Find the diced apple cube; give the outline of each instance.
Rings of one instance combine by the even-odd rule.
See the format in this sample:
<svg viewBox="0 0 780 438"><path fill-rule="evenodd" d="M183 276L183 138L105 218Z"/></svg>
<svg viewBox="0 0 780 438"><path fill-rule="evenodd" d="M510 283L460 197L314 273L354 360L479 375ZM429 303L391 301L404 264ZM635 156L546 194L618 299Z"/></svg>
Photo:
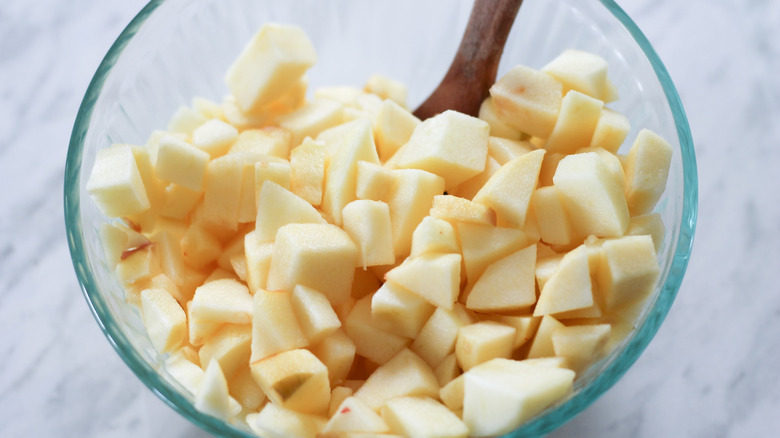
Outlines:
<svg viewBox="0 0 780 438"><path fill-rule="evenodd" d="M254 294L253 301L252 335L251 356L250 361L254 362L281 352L305 347L309 344L301 328L294 311L291 299L291 293L284 291L270 291L261 288Z"/></svg>
<svg viewBox="0 0 780 438"><path fill-rule="evenodd" d="M450 223L445 220L430 216L426 216L415 229L412 235L412 240L411 257L413 258L428 253L459 253L460 249L455 232L454 228Z"/></svg>
<svg viewBox="0 0 780 438"><path fill-rule="evenodd" d="M627 118L622 114L616 111L603 107L591 139L590 146L602 148L613 153L617 152L627 136L630 130L630 124Z"/></svg>
<svg viewBox="0 0 780 438"><path fill-rule="evenodd" d="M257 290L265 288L267 284L267 279L273 252L273 242L261 242L254 230L246 234L244 238L244 242L247 271L246 280L250 293L254 294Z"/></svg>
<svg viewBox="0 0 780 438"><path fill-rule="evenodd" d="M189 214L202 199L202 192L191 190L183 186L176 184L169 184L162 192L163 199L159 214L164 217L181 220L187 218Z"/></svg>
<svg viewBox="0 0 780 438"><path fill-rule="evenodd" d="M509 358L512 354L516 333L516 328L492 321L483 321L477 323L464 326L459 329L458 336L456 341L455 352L458 363L463 370L467 371L479 364L495 358Z"/></svg>
<svg viewBox="0 0 780 438"><path fill-rule="evenodd" d="M326 222L315 208L310 204L290 191L271 181L266 181L259 192L256 222L255 229L256 237L259 242L275 241L279 229L289 224L325 224Z"/></svg>
<svg viewBox="0 0 780 438"><path fill-rule="evenodd" d="M269 126L259 129L248 129L241 132L230 149L229 153L246 152L277 157L287 159L290 153L291 139L291 135L286 129Z"/></svg>
<svg viewBox="0 0 780 438"><path fill-rule="evenodd" d="M396 397L407 396L420 396L437 397L440 389L438 382L431 368L418 356L407 349L403 349L386 363L375 370L355 393L355 397L359 399L372 409L377 410L388 400Z"/></svg>
<svg viewBox="0 0 780 438"><path fill-rule="evenodd" d="M530 316L502 315L492 315L489 319L494 320L501 323L516 328L516 335L513 348L516 349L520 347L533 338L540 323L542 318L538 317Z"/></svg>
<svg viewBox="0 0 780 438"><path fill-rule="evenodd" d="M341 384L346 380L355 358L356 350L356 345L343 329L337 329L337 330L317 343L309 347L310 351L321 361L327 366L331 388Z"/></svg>
<svg viewBox="0 0 780 438"><path fill-rule="evenodd" d="M240 131L250 130L260 128L268 124L271 120L273 116L270 112L262 111L248 113L242 110L237 102L236 98L232 94L225 95L221 103L221 107L224 119L230 124L235 127Z"/></svg>
<svg viewBox="0 0 780 438"><path fill-rule="evenodd" d="M213 236L203 227L197 224L189 226L181 241L182 256L185 263L197 269L202 269L217 259L221 252L222 247L218 239Z"/></svg>
<svg viewBox="0 0 780 438"><path fill-rule="evenodd" d="M549 244L567 245L571 243L573 238L573 232L571 224L557 189L555 186L546 186L537 188L532 197L532 207L539 229L541 240Z"/></svg>
<svg viewBox="0 0 780 438"><path fill-rule="evenodd" d="M468 428L458 417L438 401L428 397L400 397L389 400L381 409L382 416L386 421L392 431L400 435L413 438L465 438L468 434Z"/></svg>
<svg viewBox="0 0 780 438"><path fill-rule="evenodd" d="M409 348L421 357L432 367L437 367L449 355L454 352L459 329L467 324L460 319L454 311L449 311L437 307L433 313L420 330L418 334Z"/></svg>
<svg viewBox="0 0 780 438"><path fill-rule="evenodd" d="M360 161L357 164L356 191L356 195L357 199L363 199L388 202L395 189L398 177L396 173L372 162Z"/></svg>
<svg viewBox="0 0 780 438"><path fill-rule="evenodd" d="M567 367L579 373L596 360L602 355L610 337L611 327L609 324L598 324L594 325L585 325L562 327L555 330L552 334L552 340L553 346L556 356L565 358Z"/></svg>
<svg viewBox="0 0 780 438"><path fill-rule="evenodd" d="M479 174L465 181L454 190L451 193L462 198L471 200L491 177L499 170L501 166L492 156L488 155L486 163L485 170Z"/></svg>
<svg viewBox="0 0 780 438"><path fill-rule="evenodd" d="M552 131L560 109L562 97L562 84L547 73L539 71L523 66L516 66L499 79L489 90L498 115L501 120L519 131L543 138L547 138Z"/></svg>
<svg viewBox="0 0 780 438"><path fill-rule="evenodd" d="M433 305L414 293L389 281L383 284L373 296L371 303L372 318L378 327L389 332L410 338L414 338L434 311Z"/></svg>
<svg viewBox="0 0 780 438"><path fill-rule="evenodd" d="M174 136L167 135L160 139L155 168L155 172L158 177L164 180L178 184L195 191L201 191L210 157L208 153Z"/></svg>
<svg viewBox="0 0 780 438"><path fill-rule="evenodd" d="M378 164L379 162L371 131L371 122L362 118L339 126L328 131L325 142L328 148L334 151L327 168L325 179L325 186L321 208L332 216L336 225L340 225L342 210L348 203L356 199L357 171L357 162L362 161Z"/></svg>
<svg viewBox="0 0 780 438"><path fill-rule="evenodd" d="M222 327L208 337L198 351L200 363L207 364L214 360L218 362L223 373L228 379L241 367L246 367L249 362L250 357L251 337L251 326L248 324L223 324Z"/></svg>
<svg viewBox="0 0 780 438"><path fill-rule="evenodd" d="M406 106L407 88L405 84L392 78L377 74L373 74L368 79L364 87L364 91L375 94L384 100L390 100L405 108Z"/></svg>
<svg viewBox="0 0 780 438"><path fill-rule="evenodd" d="M499 313L528 308L536 302L535 274L536 254L536 245L531 245L523 249L500 259L489 265L473 286L466 301L466 306L470 309L485 313Z"/></svg>
<svg viewBox="0 0 780 438"><path fill-rule="evenodd" d="M651 293L658 279L660 271L651 237L647 235L627 236L612 240L605 241L602 246L603 250L602 261L597 276L599 290L609 307L615 308L635 300L645 297Z"/></svg>
<svg viewBox="0 0 780 438"><path fill-rule="evenodd" d="M163 289L152 288L142 291L140 296L144 325L151 341L156 350L162 353L174 351L185 342L187 335L186 315L180 305L169 292Z"/></svg>
<svg viewBox="0 0 780 438"><path fill-rule="evenodd" d="M434 373L436 376L438 381L441 386L445 385L458 376L462 374L461 370L457 362L456 354L452 353L445 357L438 366L434 369Z"/></svg>
<svg viewBox="0 0 780 438"><path fill-rule="evenodd" d="M445 178L445 189L453 189L459 184L483 171L485 166L489 133L489 125L482 120L454 111L448 110L424 121L416 128L397 162L398 168L419 169L431 172Z"/></svg>
<svg viewBox="0 0 780 438"><path fill-rule="evenodd" d="M658 201L665 190L673 151L671 145L664 139L648 129L643 129L639 133L629 152L625 167L625 194L631 216L649 213Z"/></svg>
<svg viewBox="0 0 780 438"><path fill-rule="evenodd" d="M274 438L316 438L328 420L322 416L306 414L287 409L272 403L267 403L259 413L251 413L246 416L246 421L252 431L263 437Z"/></svg>
<svg viewBox="0 0 780 438"><path fill-rule="evenodd" d="M252 375L271 401L282 407L303 413L321 415L326 415L330 400L330 387L327 368L314 354L305 349L295 349L282 352L251 363Z"/></svg>
<svg viewBox="0 0 780 438"><path fill-rule="evenodd" d="M588 260L588 252L584 244L566 254L551 277L547 280L542 289L534 311L534 316L553 314L589 307L594 304Z"/></svg>
<svg viewBox="0 0 780 438"><path fill-rule="evenodd" d="M598 237L613 237L623 235L629 223L629 212L623 192L623 188L618 184L608 166L600 156L594 152L565 156L558 164L553 180L575 230L581 235L588 235L592 234Z"/></svg>
<svg viewBox="0 0 780 438"><path fill-rule="evenodd" d="M340 437L352 432L382 434L390 431L389 427L380 415L358 398L350 396L346 398L337 408L322 431L322 437Z"/></svg>
<svg viewBox="0 0 780 438"><path fill-rule="evenodd" d="M549 314L543 316L540 323L528 352L528 358L536 358L551 357L555 355L555 353L552 342L552 335L557 329L565 327L565 325Z"/></svg>
<svg viewBox="0 0 780 438"><path fill-rule="evenodd" d="M396 175L397 185L388 202L390 209L394 252L397 259L404 257L411 252L411 237L416 227L429 212L434 196L443 194L445 183L443 178L432 173L416 169L399 169L392 172Z"/></svg>
<svg viewBox="0 0 780 438"><path fill-rule="evenodd" d="M316 54L313 46L303 30L296 27L277 24L265 24L254 36L228 70L226 81L231 91L243 111L250 112L260 109L280 97L295 84L316 61Z"/></svg>
<svg viewBox="0 0 780 438"><path fill-rule="evenodd" d="M524 232L518 229L497 227L463 223L457 223L456 228L461 245L466 275L469 282L476 282L488 266L492 263L527 246L529 242Z"/></svg>
<svg viewBox="0 0 780 438"><path fill-rule="evenodd" d="M436 195L433 200L433 204L429 213L433 217L449 221L451 223L471 223L487 225L495 225L496 221L495 214L493 210L486 206L463 198L451 195Z"/></svg>
<svg viewBox="0 0 780 438"><path fill-rule="evenodd" d="M175 112L171 118L167 126L167 131L184 134L189 137L197 127L205 123L208 119L192 108L182 105Z"/></svg>
<svg viewBox="0 0 780 438"><path fill-rule="evenodd" d="M309 102L298 109L282 116L277 121L279 126L291 133L291 145L299 145L307 137L315 138L320 133L329 128L339 125L344 121L343 107L340 103L330 100L322 99Z"/></svg>
<svg viewBox="0 0 780 438"><path fill-rule="evenodd" d="M371 305L373 294L364 297L357 301L349 314L344 320L344 329L348 336L354 341L357 353L379 364L384 364L405 347L409 343L409 339L389 332L382 329L374 322L371 310Z"/></svg>
<svg viewBox="0 0 780 438"><path fill-rule="evenodd" d="M209 363L206 368L202 381L197 391L195 401L195 408L200 411L219 418L228 419L231 414L230 398L227 381L217 361L216 360Z"/></svg>
<svg viewBox="0 0 780 438"><path fill-rule="evenodd" d="M606 94L607 74L607 63L605 59L593 53L577 50L569 49L564 51L541 69L554 77L563 84L565 90L575 90L597 99L604 100Z"/></svg>
<svg viewBox="0 0 780 438"><path fill-rule="evenodd" d="M589 146L603 108L603 102L580 92L571 89L563 98L558 118L552 131L544 144L544 148L550 152L572 153L578 149Z"/></svg>
<svg viewBox="0 0 780 438"><path fill-rule="evenodd" d="M342 212L343 229L348 233L357 246L358 250L357 267L365 268L369 266L385 265L395 263L395 257L393 247L389 206L382 201L362 200L355 200L346 205Z"/></svg>
<svg viewBox="0 0 780 438"><path fill-rule="evenodd" d="M246 363L241 364L237 371L228 379L228 386L230 395L241 404L244 410L257 412L267 400L267 398L252 376L250 366L247 358Z"/></svg>
<svg viewBox="0 0 780 438"><path fill-rule="evenodd" d="M212 159L226 154L238 137L238 130L233 126L219 119L211 119L195 129L192 135L192 139L193 145L209 154Z"/></svg>
<svg viewBox="0 0 780 438"><path fill-rule="evenodd" d="M347 233L334 225L326 224L288 224L278 230L267 283L269 289L292 290L295 285L304 285L319 291L327 296L332 305L337 306L349 298L358 254L358 249Z"/></svg>
<svg viewBox="0 0 780 438"><path fill-rule="evenodd" d="M508 433L572 391L574 371L555 367L526 364L521 361L494 359L464 373L464 393L463 420L469 428L471 434L475 436L494 436Z"/></svg>
<svg viewBox="0 0 780 438"><path fill-rule="evenodd" d="M215 322L241 324L249 324L252 320L253 309L252 298L246 286L234 280L225 279L210 282L198 287L191 302L191 317L200 320L205 320Z"/></svg>
<svg viewBox="0 0 780 438"><path fill-rule="evenodd" d="M421 122L418 118L414 116L411 112L392 100L387 99L383 101L373 119L373 129L380 161L384 162L394 155L401 147L408 142L414 131Z"/></svg>
<svg viewBox="0 0 780 438"><path fill-rule="evenodd" d="M317 343L324 338L336 332L341 325L340 321L327 298L325 295L311 288L297 284L294 289L291 298L293 309L304 334L309 340L311 344Z"/></svg>
<svg viewBox="0 0 780 438"><path fill-rule="evenodd" d="M489 156L493 157L501 166L521 155L523 155L536 149L534 145L527 141L516 141L498 137L490 136L488 143L488 150Z"/></svg>
<svg viewBox="0 0 780 438"><path fill-rule="evenodd" d="M628 229L626 231L625 235L648 235L652 238L654 246L656 252L658 252L663 242L665 231L665 227L662 218L659 213L651 213L651 214L635 216L631 217Z"/></svg>
<svg viewBox="0 0 780 438"><path fill-rule="evenodd" d="M448 310L452 309L453 303L457 301L460 289L460 271L462 258L460 254L431 254L422 255L412 259L408 259L397 267L387 272L385 279L401 286L416 294L436 306Z"/></svg>
<svg viewBox="0 0 780 438"><path fill-rule="evenodd" d="M245 163L240 155L230 154L210 161L207 167L204 191L204 208L203 217L221 227L233 230L237 229L241 199L241 192Z"/></svg>
<svg viewBox="0 0 780 438"><path fill-rule="evenodd" d="M478 117L488 123L490 127L490 135L499 138L518 140L522 138L523 133L502 121L498 114L493 101L493 98L489 96L482 101L478 113Z"/></svg>
<svg viewBox="0 0 780 438"><path fill-rule="evenodd" d="M317 142L307 137L301 144L290 151L290 165L291 169L290 184L290 190L297 195L311 204L316 207L321 205L323 193L325 173L325 168L327 152L325 147L321 142Z"/></svg>
<svg viewBox="0 0 780 438"><path fill-rule="evenodd" d="M485 184L481 190L474 196L473 201L487 206L495 210L499 224L503 223L508 225L522 227L525 223L528 207L533 190L536 188L539 172L544 154L544 150L537 150L517 157L501 167Z"/></svg>
<svg viewBox="0 0 780 438"><path fill-rule="evenodd" d="M150 201L148 197L131 146L124 144L116 144L109 148L99 150L96 155L95 162L86 185L87 190L103 214L110 217L117 217L128 216L140 213L150 208Z"/></svg>

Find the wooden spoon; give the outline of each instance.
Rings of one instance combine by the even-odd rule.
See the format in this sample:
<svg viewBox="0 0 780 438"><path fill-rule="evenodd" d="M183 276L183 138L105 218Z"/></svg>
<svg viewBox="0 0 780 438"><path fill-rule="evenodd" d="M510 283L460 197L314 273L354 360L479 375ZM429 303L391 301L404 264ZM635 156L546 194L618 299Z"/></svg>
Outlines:
<svg viewBox="0 0 780 438"><path fill-rule="evenodd" d="M481 103L489 94L489 89L495 81L499 62L509 33L514 22L522 0L475 0L466 29L457 52L446 75L431 95L413 112L417 117L423 120L449 109L458 111L473 116L477 116Z"/></svg>

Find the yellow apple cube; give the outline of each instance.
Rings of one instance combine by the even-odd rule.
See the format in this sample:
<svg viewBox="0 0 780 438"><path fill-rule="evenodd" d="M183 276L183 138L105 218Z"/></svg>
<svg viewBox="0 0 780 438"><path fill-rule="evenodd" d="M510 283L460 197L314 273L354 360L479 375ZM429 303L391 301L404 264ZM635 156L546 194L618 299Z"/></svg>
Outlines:
<svg viewBox="0 0 780 438"><path fill-rule="evenodd" d="M317 343L324 338L336 332L341 326L341 322L332 307L330 303L325 295L311 288L299 285L294 288L291 298L293 309L304 334L308 339L311 344Z"/></svg>
<svg viewBox="0 0 780 438"><path fill-rule="evenodd" d="M431 254L422 255L412 259L408 259L402 264L386 273L385 279L401 286L416 294L436 306L448 310L452 309L453 303L457 301L460 289L460 271L462 258L460 254Z"/></svg>
<svg viewBox="0 0 780 438"><path fill-rule="evenodd" d="M364 91L374 94L384 100L390 100L405 108L406 106L407 88L405 84L401 82L385 76L377 74L373 74L368 79L364 87Z"/></svg>
<svg viewBox="0 0 780 438"><path fill-rule="evenodd" d="M271 401L284 408L307 414L325 415L328 410L330 399L330 387L327 368L316 356L306 349L296 349L287 351L251 363L252 375Z"/></svg>
<svg viewBox="0 0 780 438"><path fill-rule="evenodd" d="M466 324L454 311L450 311L440 308L436 308L434 312L422 327L409 348L427 362L432 367L438 367L446 357L455 351L455 346L458 334L460 328Z"/></svg>
<svg viewBox="0 0 780 438"><path fill-rule="evenodd" d="M325 147L321 142L317 142L307 137L301 144L290 151L290 165L291 169L290 184L290 190L297 195L315 207L320 206L322 201L325 173L325 168L327 152Z"/></svg>
<svg viewBox="0 0 780 438"><path fill-rule="evenodd" d="M163 289L152 288L143 290L140 296L144 325L151 341L156 350L162 353L174 351L186 341L187 331L186 315L184 311L172 295L167 291Z"/></svg>
<svg viewBox="0 0 780 438"><path fill-rule="evenodd" d="M254 362L281 352L306 347L308 342L297 319L292 303L291 293L286 291L272 291L261 289L254 294L253 301L252 335L251 356L250 361Z"/></svg>
<svg viewBox="0 0 780 438"><path fill-rule="evenodd" d="M588 235L592 234L598 237L613 237L623 235L629 223L629 211L623 192L623 188L616 180L609 167L597 153L593 152L565 156L558 164L553 180L555 186L558 190L575 231L582 235Z"/></svg>
<svg viewBox="0 0 780 438"><path fill-rule="evenodd" d="M560 313L592 306L594 303L588 259L588 251L584 244L566 254L551 277L544 284L534 311L534 316Z"/></svg>
<svg viewBox="0 0 780 438"><path fill-rule="evenodd" d="M607 61L599 55L578 50L569 49L564 51L541 69L554 77L563 84L565 90L574 90L600 100L605 100L607 81Z"/></svg>
<svg viewBox="0 0 780 438"><path fill-rule="evenodd" d="M517 229L462 223L458 223L456 227L462 250L464 264L468 281L473 284L482 274L489 265L496 261L525 247L530 243L522 230Z"/></svg>
<svg viewBox="0 0 780 438"><path fill-rule="evenodd" d="M194 109L187 106L181 105L176 111L171 118L167 126L167 132L184 134L188 137L190 137L195 129L207 121L209 120Z"/></svg>
<svg viewBox="0 0 780 438"><path fill-rule="evenodd" d="M649 130L643 129L639 133L629 152L625 167L625 194L630 214L637 215L649 213L658 201L665 190L673 151L671 145L660 136Z"/></svg>
<svg viewBox="0 0 780 438"><path fill-rule="evenodd" d="M298 109L282 116L277 121L279 126L291 133L291 145L299 145L307 137L315 138L320 133L327 129L343 123L344 119L344 111L343 107L340 103L330 100L322 99L309 102Z"/></svg>
<svg viewBox="0 0 780 438"><path fill-rule="evenodd" d="M247 272L246 275L246 280L250 293L254 294L257 290L266 288L269 269L273 252L273 242L264 242L259 239L256 231L248 232L244 237L244 252L246 259Z"/></svg>
<svg viewBox="0 0 780 438"><path fill-rule="evenodd" d="M630 123L624 115L616 111L607 108L603 108L600 115L591 139L590 147L599 147L616 154L622 144L630 131Z"/></svg>
<svg viewBox="0 0 780 438"><path fill-rule="evenodd" d="M220 242L203 227L197 224L189 226L187 231L182 238L181 242L182 256L185 263L197 269L202 269L216 260L220 254L222 248Z"/></svg>
<svg viewBox="0 0 780 438"><path fill-rule="evenodd" d="M389 281L383 284L372 297L371 306L372 318L378 327L389 332L410 338L414 338L434 311L434 307L424 299L400 286Z"/></svg>
<svg viewBox="0 0 780 438"><path fill-rule="evenodd" d="M230 149L228 153L247 152L272 156L285 159L289 157L291 142L291 134L286 130L281 128L270 126L259 129L247 129L241 132Z"/></svg>
<svg viewBox="0 0 780 438"><path fill-rule="evenodd" d="M479 364L495 358L509 358L513 350L516 334L516 328L492 321L484 321L464 326L459 329L455 350L455 354L459 365L465 372Z"/></svg>
<svg viewBox="0 0 780 438"><path fill-rule="evenodd" d="M190 314L193 319L224 323L243 324L249 324L252 320L253 310L252 297L245 285L234 280L224 279L204 284L196 289L195 294L191 302Z"/></svg>
<svg viewBox="0 0 780 438"><path fill-rule="evenodd" d="M382 162L386 161L396 153L402 146L408 142L414 131L419 125L422 122L409 111L394 101L388 99L383 101L373 119L373 129L379 157Z"/></svg>
<svg viewBox="0 0 780 438"><path fill-rule="evenodd" d="M223 373L228 379L241 367L247 367L250 358L251 338L251 326L248 324L223 324L223 326L208 337L198 351L199 358L201 364L208 364L213 360L218 362Z"/></svg>
<svg viewBox="0 0 780 438"><path fill-rule="evenodd" d="M596 324L594 325L586 325L563 327L556 329L552 334L552 340L553 346L556 356L565 358L567 367L578 373L584 371L585 368L597 360L602 355L609 340L612 327L608 324Z"/></svg>
<svg viewBox="0 0 780 438"><path fill-rule="evenodd" d="M602 244L603 254L597 277L600 292L609 307L615 308L635 300L646 297L653 291L660 273L652 239L648 234L638 236L627 236L606 241Z"/></svg>
<svg viewBox="0 0 780 438"><path fill-rule="evenodd" d="M382 416L390 427L393 432L406 437L417 438L467 438L469 430L466 425L452 412L444 405L430 397L400 397L389 400L381 409Z"/></svg>
<svg viewBox="0 0 780 438"><path fill-rule="evenodd" d="M465 181L450 193L462 198L471 200L491 177L499 170L501 166L492 156L488 155L486 162L485 170L479 174Z"/></svg>
<svg viewBox="0 0 780 438"><path fill-rule="evenodd" d="M532 208L534 212L539 229L541 240L549 244L567 245L572 242L573 236L573 229L560 196L558 190L555 186L547 186L537 188L532 197Z"/></svg>
<svg viewBox="0 0 780 438"><path fill-rule="evenodd" d="M485 184L481 190L474 196L473 201L482 204L495 210L499 224L521 227L525 224L528 208L532 194L537 185L538 178L545 150L536 150L517 157L503 165Z"/></svg>
<svg viewBox="0 0 780 438"><path fill-rule="evenodd" d="M219 119L211 119L194 130L192 136L192 142L194 146L208 153L212 159L226 154L237 139L239 134L238 130L233 126Z"/></svg>
<svg viewBox="0 0 780 438"><path fill-rule="evenodd" d="M523 133L502 121L496 110L493 98L489 96L482 101L478 113L478 117L488 123L490 127L490 135L494 137L515 140L519 140L523 135Z"/></svg>
<svg viewBox="0 0 780 438"><path fill-rule="evenodd" d="M357 199L362 199L388 202L396 189L398 174L392 171L372 162L360 161L357 164L356 191L356 195Z"/></svg>
<svg viewBox="0 0 780 438"><path fill-rule="evenodd" d="M421 123L415 130L397 162L398 168L419 169L431 172L445 178L445 189L453 189L459 184L476 175L484 170L487 154L487 145L489 134L489 125L482 120L454 111L448 110Z"/></svg>
<svg viewBox="0 0 780 438"><path fill-rule="evenodd" d="M342 384L346 380L355 358L356 350L356 345L343 329L337 329L337 330L317 343L309 347L310 351L322 362L327 366L329 379L332 387Z"/></svg>
<svg viewBox="0 0 780 438"><path fill-rule="evenodd" d="M295 85L304 74L316 61L316 54L314 48L304 31L296 27L277 24L265 24L254 36L228 70L226 81L231 92L243 112L251 112L262 108L280 97Z"/></svg>
<svg viewBox="0 0 780 438"><path fill-rule="evenodd" d="M473 286L466 301L466 306L470 309L485 313L499 313L522 309L532 306L536 301L535 275L536 253L536 245L532 245L498 260L489 265Z"/></svg>
<svg viewBox="0 0 780 438"><path fill-rule="evenodd" d="M434 196L442 194L444 190L445 182L443 178L432 173L416 169L400 169L392 171L396 176L397 185L388 202L390 209L394 252L397 259L404 257L411 252L411 237L416 227L429 212L432 205Z"/></svg>
<svg viewBox="0 0 780 438"><path fill-rule="evenodd" d="M355 393L355 397L359 399L372 409L377 410L387 401L393 398L405 396L420 396L437 397L440 389L438 382L431 368L418 356L407 349L403 349L386 363L375 370Z"/></svg>
<svg viewBox="0 0 780 438"><path fill-rule="evenodd" d="M580 92L572 90L567 93L562 100L559 116L553 129L543 146L548 152L571 153L581 148L589 146L595 129L602 112L603 102Z"/></svg>
<svg viewBox="0 0 780 438"><path fill-rule="evenodd" d="M347 232L355 243L358 249L357 267L365 268L369 266L386 265L396 262L393 250L392 232L389 206L385 203L380 201L364 200L355 200L346 205L342 212L343 229Z"/></svg>
<svg viewBox="0 0 780 438"><path fill-rule="evenodd" d="M656 252L658 252L663 242L665 231L665 227L662 218L658 212L645 215L633 216L630 221L629 226L626 232L626 235L648 235L652 238L654 246Z"/></svg>
<svg viewBox="0 0 780 438"><path fill-rule="evenodd" d="M129 145L117 144L109 148L99 150L96 155L95 162L86 185L87 190L99 208L106 216L115 217L129 216L140 213L150 208L150 203L133 151Z"/></svg>
<svg viewBox="0 0 780 438"><path fill-rule="evenodd" d="M413 258L428 253L459 253L460 249L453 225L445 220L430 216L426 216L415 229L412 235L412 240L411 257Z"/></svg>
<svg viewBox="0 0 780 438"><path fill-rule="evenodd" d="M557 329L565 327L565 325L549 314L542 317L527 355L528 358L540 358L551 357L555 355L555 353L552 341L552 335Z"/></svg>
<svg viewBox="0 0 780 438"><path fill-rule="evenodd" d="M326 295L333 306L337 306L349 298L358 256L358 248L346 232L334 225L326 224L288 224L278 230L267 283L270 290L292 290L295 285L308 286Z"/></svg>
<svg viewBox="0 0 780 438"><path fill-rule="evenodd" d="M536 149L534 145L527 141L516 141L498 137L490 136L488 143L488 150L489 156L493 157L500 165L503 165L517 157L523 155Z"/></svg>
<svg viewBox="0 0 780 438"><path fill-rule="evenodd" d="M174 136L167 135L160 139L155 168L155 172L158 177L164 180L178 184L195 191L201 191L210 157L208 153Z"/></svg>
<svg viewBox="0 0 780 438"><path fill-rule="evenodd" d="M248 361L242 364L239 368L228 380L228 387L230 395L242 406L244 410L257 412L267 400L267 398L252 376Z"/></svg>
<svg viewBox="0 0 780 438"><path fill-rule="evenodd" d="M344 329L348 336L354 341L357 353L366 358L378 364L384 364L405 347L409 343L409 339L389 332L380 328L372 317L371 305L373 294L364 297L357 301L352 309L344 320Z"/></svg>
<svg viewBox="0 0 780 438"><path fill-rule="evenodd" d="M496 225L495 212L484 205L459 197L451 195L436 195L433 200L433 204L429 212L430 216L448 221L451 223L463 222L461 223L471 223L487 225Z"/></svg>
<svg viewBox="0 0 780 438"><path fill-rule="evenodd" d="M505 123L522 132L538 137L547 138L552 131L559 113L562 97L562 84L547 73L523 66L516 66L499 79L489 90L499 118Z"/></svg>
<svg viewBox="0 0 780 438"><path fill-rule="evenodd" d="M221 418L228 419L231 415L231 409L229 392L226 378L217 361L212 361L207 366L200 385L197 391L194 404L196 409L207 414Z"/></svg>
<svg viewBox="0 0 780 438"><path fill-rule="evenodd" d="M274 241L280 228L289 224L327 224L319 212L310 204L290 191L271 181L266 181L260 190L258 197L258 203L255 227L256 238L260 242Z"/></svg>

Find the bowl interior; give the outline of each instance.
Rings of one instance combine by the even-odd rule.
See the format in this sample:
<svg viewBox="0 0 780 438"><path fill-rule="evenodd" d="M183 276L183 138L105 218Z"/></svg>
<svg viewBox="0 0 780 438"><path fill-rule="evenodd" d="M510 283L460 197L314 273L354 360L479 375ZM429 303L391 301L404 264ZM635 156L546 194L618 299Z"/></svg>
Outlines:
<svg viewBox="0 0 780 438"><path fill-rule="evenodd" d="M317 51L318 61L308 74L311 90L323 85L362 85L371 74L379 73L401 80L409 86L409 103L412 108L425 99L445 73L467 22L471 1L435 2L383 0L370 2L302 0L287 2L267 0L169 0L150 2L122 33L104 60L90 85L76 120L66 166L65 205L68 237L75 269L96 319L115 349L140 379L169 405L208 431L222 436L255 436L246 429L195 411L192 396L161 369L162 358L152 348L137 310L125 302L123 290L104 261L98 231L100 224L107 221L90 200L84 187L97 150L117 142L144 144L153 129L164 129L173 112L181 105L189 105L193 97L204 97L219 101L227 92L223 74L246 42L262 24L271 21L296 24L308 33ZM656 209L662 216L667 229L659 255L662 272L651 306L645 311L636 330L611 354L578 379L572 396L509 435L530 436L549 432L582 410L612 385L636 359L657 330L677 292L686 266L695 226L697 194L695 158L687 120L671 80L651 46L629 18L612 1L552 0L526 0L510 35L499 70L499 76L517 63L539 68L565 49L574 48L595 52L608 60L610 79L616 84L621 98L610 106L628 116L632 129L621 153L625 153L641 127L652 129L670 142L674 149L667 190Z"/></svg>

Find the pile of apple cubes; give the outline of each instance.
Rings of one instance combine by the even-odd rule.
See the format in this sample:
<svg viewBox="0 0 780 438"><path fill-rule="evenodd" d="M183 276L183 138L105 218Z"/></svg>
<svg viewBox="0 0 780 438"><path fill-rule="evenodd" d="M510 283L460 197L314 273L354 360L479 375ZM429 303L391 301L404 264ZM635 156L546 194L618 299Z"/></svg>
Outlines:
<svg viewBox="0 0 780 438"><path fill-rule="evenodd" d="M379 434L425 437L483 436L508 432L570 393L574 377L633 329L635 317L660 275L655 253L665 231L659 215L650 213L665 188L672 150L669 144L651 131L641 130L626 156L616 153L630 130L626 117L603 106L617 97L602 57L567 50L540 71L518 65L495 83L477 118L449 110L421 123L405 106L406 88L391 79L373 75L364 88L325 87L306 100L306 71L317 59L311 43L299 28L268 24L252 39L226 75L231 94L220 103L198 98L175 114L166 132L153 132L146 146L117 144L99 152L86 188L104 214L118 219L101 229L106 257L133 303L139 304L152 345L167 356L166 371L194 394L197 409L230 420L244 421L263 436L372 436Z"/></svg>

